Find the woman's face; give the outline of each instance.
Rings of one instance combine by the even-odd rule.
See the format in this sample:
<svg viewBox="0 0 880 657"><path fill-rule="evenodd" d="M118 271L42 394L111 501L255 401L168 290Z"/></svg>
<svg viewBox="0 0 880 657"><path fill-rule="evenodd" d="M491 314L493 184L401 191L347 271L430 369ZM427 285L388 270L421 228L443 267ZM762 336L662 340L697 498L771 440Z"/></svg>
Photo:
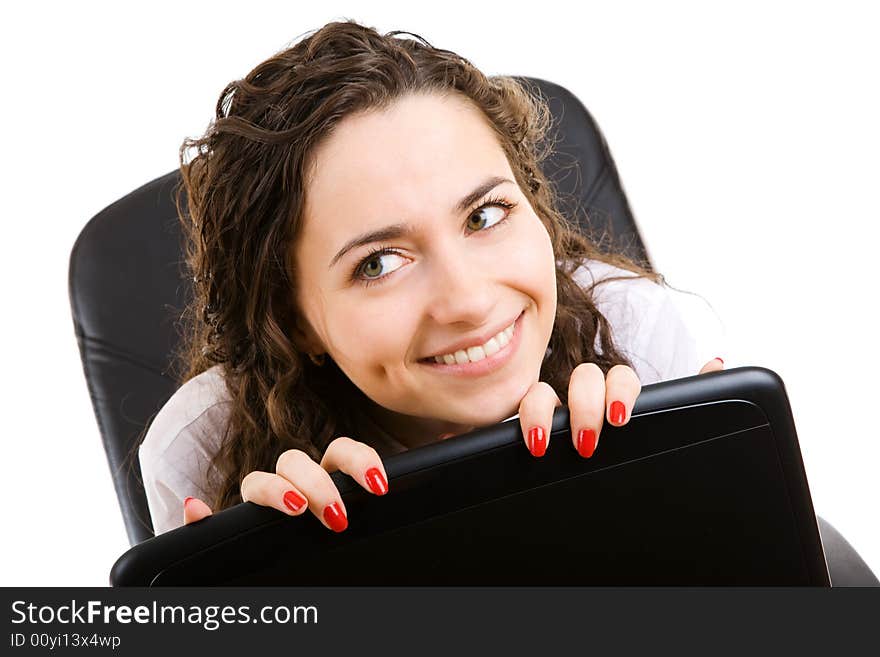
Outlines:
<svg viewBox="0 0 880 657"><path fill-rule="evenodd" d="M520 401L538 377L553 326L556 309L555 261L549 235L516 183L505 154L480 111L461 96L409 95L385 110L347 117L315 151L306 190L305 221L293 254L299 279L296 302L308 323L306 330L315 353L326 352L353 383L402 427L415 430L458 432L498 422L516 413ZM498 334L515 323L514 335L508 343ZM433 357L447 354L456 365L438 364ZM511 210L491 203L516 204Z"/></svg>

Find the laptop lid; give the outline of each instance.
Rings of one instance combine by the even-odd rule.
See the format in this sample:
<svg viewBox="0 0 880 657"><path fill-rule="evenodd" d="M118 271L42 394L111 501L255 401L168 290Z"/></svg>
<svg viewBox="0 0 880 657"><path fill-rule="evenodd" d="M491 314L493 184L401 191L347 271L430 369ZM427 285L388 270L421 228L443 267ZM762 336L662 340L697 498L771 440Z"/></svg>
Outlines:
<svg viewBox="0 0 880 657"><path fill-rule="evenodd" d="M572 445L567 407L555 410L549 448L543 458L533 458L526 448L516 419L390 457L384 461L390 492L381 498L369 494L342 472L331 475L344 498L350 526L339 535L327 529L309 512L297 518L247 502L132 546L114 565L109 579L114 586L253 585L739 585L758 586L831 585L784 383L773 371L757 367L744 367L644 386L625 427L603 426L597 450L591 459L582 459Z"/></svg>

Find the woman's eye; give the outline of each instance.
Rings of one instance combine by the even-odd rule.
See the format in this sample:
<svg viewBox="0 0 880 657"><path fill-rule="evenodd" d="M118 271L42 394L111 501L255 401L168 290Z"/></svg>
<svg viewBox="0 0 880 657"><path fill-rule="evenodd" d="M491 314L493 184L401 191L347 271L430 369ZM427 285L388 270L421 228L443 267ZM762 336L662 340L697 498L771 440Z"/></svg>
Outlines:
<svg viewBox="0 0 880 657"><path fill-rule="evenodd" d="M398 254L387 252L389 253L381 253L369 258L362 263L361 272L365 278L370 279L379 278L397 269L386 270L383 266L383 261L387 258L396 258L402 261L403 259Z"/></svg>
<svg viewBox="0 0 880 657"><path fill-rule="evenodd" d="M496 225L504 219L509 210L503 207L487 205L480 208L471 215L468 220L468 226L471 230L478 231ZM492 215L494 214L495 216L494 221Z"/></svg>
<svg viewBox="0 0 880 657"><path fill-rule="evenodd" d="M351 280L367 286L383 281L401 266L388 269L386 263L387 258L396 258L401 262L407 259L389 247L382 246L369 253L354 269L350 276ZM485 232L493 229L508 220L510 212L518 204L509 202L499 198L495 198L488 201L471 213L466 222L471 232Z"/></svg>

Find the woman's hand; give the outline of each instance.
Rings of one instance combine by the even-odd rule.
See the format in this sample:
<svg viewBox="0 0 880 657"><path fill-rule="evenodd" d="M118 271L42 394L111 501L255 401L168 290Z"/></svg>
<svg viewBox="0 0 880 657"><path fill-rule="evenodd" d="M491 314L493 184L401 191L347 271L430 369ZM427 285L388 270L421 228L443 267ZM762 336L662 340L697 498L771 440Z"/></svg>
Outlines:
<svg viewBox="0 0 880 657"><path fill-rule="evenodd" d="M633 369L624 365L616 365L609 370L607 377L603 375L601 369L595 363L583 363L574 369L570 378L568 394L572 441L575 448L582 457L589 458L595 451L605 418L614 426L624 426L629 420L631 411L641 390L641 383ZM520 403L519 414L521 429L528 448L533 455L539 457L544 455L549 443L549 433L555 408L561 405L560 399L550 385L544 382L539 382L532 385ZM699 374L723 370L723 359L715 358L704 365Z"/></svg>
<svg viewBox="0 0 880 657"><path fill-rule="evenodd" d="M600 433L605 419L614 426L623 426L628 422L631 410L641 390L640 380L633 369L624 365L615 365L608 371L607 378L596 363L582 363L573 370L569 383L568 398L573 446L583 458L590 458L595 451ZM544 382L538 382L532 385L520 403L519 418L526 445L534 456L543 456L548 446L550 429L555 408L562 405L560 399L550 385Z"/></svg>
<svg viewBox="0 0 880 657"><path fill-rule="evenodd" d="M388 490L387 477L381 459L373 447L346 437L339 437L331 442L319 465L301 450L291 449L281 454L276 463L276 473L253 471L244 478L241 485L241 494L243 501L250 501L263 506L270 506L292 516L300 515L308 509L327 527L337 532L343 531L348 525L346 511L340 494L329 475L338 469L349 475L367 490L377 495L384 495ZM199 520L211 514L210 507L198 498L187 498L184 504L185 524Z"/></svg>
<svg viewBox="0 0 880 657"><path fill-rule="evenodd" d="M241 485L242 500L278 509L290 515L300 515L308 508L327 528L342 532L347 526L347 517L342 499L328 474L338 469L350 475L362 486L377 495L383 495L388 491L387 477L381 459L372 447L346 437L340 437L331 442L319 465L301 450L288 450L278 458L275 473L255 471L246 476ZM589 458L595 450L605 417L614 426L625 426L641 389L641 383L633 370L625 365L611 367L606 378L596 364L584 363L575 368L570 379L568 395L573 445L581 456ZM548 383L540 382L532 385L520 403L519 412L521 428L528 447L534 456L544 456L549 442L549 431L554 410L562 403ZM184 524L190 524L212 514L210 507L199 498L189 497L184 501ZM702 367L700 374L723 370L723 359L715 358Z"/></svg>
<svg viewBox="0 0 880 657"><path fill-rule="evenodd" d="M184 524L189 524L202 519L207 516L212 515L212 511L208 505L201 499L193 497L187 497L184 501Z"/></svg>
<svg viewBox="0 0 880 657"><path fill-rule="evenodd" d="M723 361L720 357L717 357L705 364L698 374L710 373L709 372L719 371L723 370Z"/></svg>

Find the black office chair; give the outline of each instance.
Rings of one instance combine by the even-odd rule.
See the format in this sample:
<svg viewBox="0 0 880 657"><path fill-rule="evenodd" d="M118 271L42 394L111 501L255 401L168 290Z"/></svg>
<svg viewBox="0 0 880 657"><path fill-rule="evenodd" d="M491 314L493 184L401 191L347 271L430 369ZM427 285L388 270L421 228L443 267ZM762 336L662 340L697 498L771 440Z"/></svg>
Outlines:
<svg viewBox="0 0 880 657"><path fill-rule="evenodd" d="M83 229L71 252L69 287L73 318L86 378L131 545L154 536L135 447L154 416L178 387L171 373L173 356L180 337L177 321L191 294L191 283L183 267L182 245L174 194L181 178L177 169L140 187L94 216ZM563 213L574 221L605 251L622 252L652 269L607 144L593 118L577 98L561 86L540 79L517 78L547 98L555 121L550 137L555 141L554 151L542 169L560 193ZM833 582L838 585L878 585L878 580L849 544L827 523L820 519L819 523Z"/></svg>

